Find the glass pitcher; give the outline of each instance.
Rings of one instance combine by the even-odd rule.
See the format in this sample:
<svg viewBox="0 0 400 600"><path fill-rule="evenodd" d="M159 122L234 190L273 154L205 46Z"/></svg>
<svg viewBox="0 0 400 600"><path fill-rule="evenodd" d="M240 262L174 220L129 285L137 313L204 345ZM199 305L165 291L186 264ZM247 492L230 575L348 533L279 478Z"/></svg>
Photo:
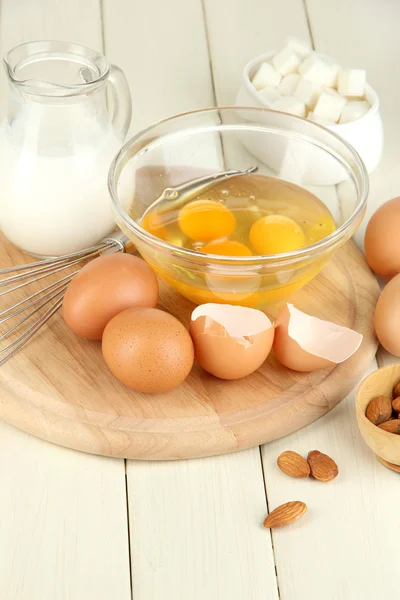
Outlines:
<svg viewBox="0 0 400 600"><path fill-rule="evenodd" d="M122 70L108 63L105 57L97 52L76 44L56 41L36 41L23 44L11 50L3 57L9 85L7 115L0 129L0 226L5 236L25 252L37 256L57 256L76 251L95 244L115 227L107 187L107 175L110 163L123 142L130 124L131 114L131 99L128 84ZM107 89L111 90L113 110L111 116L107 106Z"/></svg>

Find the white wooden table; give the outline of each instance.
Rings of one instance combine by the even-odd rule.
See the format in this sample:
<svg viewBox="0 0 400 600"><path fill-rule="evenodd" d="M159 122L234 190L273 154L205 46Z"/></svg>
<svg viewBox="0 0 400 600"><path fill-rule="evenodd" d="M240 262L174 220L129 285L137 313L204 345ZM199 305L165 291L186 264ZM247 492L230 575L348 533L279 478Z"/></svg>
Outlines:
<svg viewBox="0 0 400 600"><path fill-rule="evenodd" d="M351 395L326 417L284 440L237 454L207 459L169 463L144 463L89 456L41 442L0 422L0 600L278 600L376 600L399 597L399 476L380 465L359 437ZM0 53L25 40L50 38L74 41L103 51L110 60L123 68L130 82L133 99L133 132L159 118L189 109L233 103L243 66L253 56L282 44L286 34L312 40L316 49L333 56L346 65L367 67L370 82L380 95L386 135L384 161L371 178L370 213L382 202L400 193L400 94L399 42L400 3L395 0L203 0L1 0ZM341 475L327 486L311 480L294 481L278 471L275 457L288 448L304 453L316 447L337 459ZM306 517L290 527L270 533L261 526L268 509L299 498L310 506ZM393 360L382 352L378 354L379 364ZM3 77L1 102L5 95Z"/></svg>

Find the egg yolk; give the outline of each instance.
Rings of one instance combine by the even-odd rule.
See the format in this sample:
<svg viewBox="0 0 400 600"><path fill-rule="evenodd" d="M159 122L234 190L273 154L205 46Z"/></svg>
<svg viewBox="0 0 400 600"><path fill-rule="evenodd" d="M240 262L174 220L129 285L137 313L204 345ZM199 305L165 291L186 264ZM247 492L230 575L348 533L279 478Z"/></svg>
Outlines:
<svg viewBox="0 0 400 600"><path fill-rule="evenodd" d="M149 212L143 219L141 223L141 227L149 233L161 239L165 240L167 236L167 233L165 229L160 215L156 212Z"/></svg>
<svg viewBox="0 0 400 600"><path fill-rule="evenodd" d="M221 203L209 200L197 200L188 204L181 209L178 219L180 229L187 237L194 241L209 241L229 236L235 230L236 224L236 220L232 212Z"/></svg>
<svg viewBox="0 0 400 600"><path fill-rule="evenodd" d="M293 220L287 217L280 215L269 215L258 220L251 226L249 237L251 245L254 250L257 254L264 255L277 254L296 250L305 246L305 237L302 228Z"/></svg>
<svg viewBox="0 0 400 600"><path fill-rule="evenodd" d="M201 252L209 254L213 254L225 256L252 256L252 253L249 248L245 245L239 242L232 240L225 240L221 241L214 241L207 244L201 249Z"/></svg>

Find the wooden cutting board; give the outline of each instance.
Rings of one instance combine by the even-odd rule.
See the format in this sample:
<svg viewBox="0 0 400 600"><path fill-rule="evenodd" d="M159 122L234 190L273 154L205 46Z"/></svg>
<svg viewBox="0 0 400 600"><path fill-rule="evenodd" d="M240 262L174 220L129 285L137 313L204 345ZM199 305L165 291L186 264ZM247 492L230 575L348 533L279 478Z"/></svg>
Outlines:
<svg viewBox="0 0 400 600"><path fill-rule="evenodd" d="M352 242L348 242L325 268L321 274L291 299L297 307L309 313L355 329L364 335L364 340L358 352L346 362L333 368L309 374L295 373L279 365L272 354L258 371L245 379L234 381L223 381L212 377L196 366L185 382L177 389L162 395L147 395L135 392L121 384L110 374L102 358L100 344L80 339L67 329L60 314L56 315L24 349L0 368L0 418L33 435L66 447L107 456L155 460L200 457L231 452L271 441L297 430L324 415L348 394L370 364L377 349L373 328L373 313L379 290L362 254ZM194 305L161 283L160 305L187 324ZM1 266L22 263L27 258L4 241L0 249Z"/></svg>

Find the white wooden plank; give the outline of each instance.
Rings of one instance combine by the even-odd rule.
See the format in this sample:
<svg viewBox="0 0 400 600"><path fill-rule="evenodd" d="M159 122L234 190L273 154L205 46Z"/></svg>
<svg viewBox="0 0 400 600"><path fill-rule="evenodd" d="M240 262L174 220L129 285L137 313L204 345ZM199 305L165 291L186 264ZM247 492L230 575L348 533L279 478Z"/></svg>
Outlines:
<svg viewBox="0 0 400 600"><path fill-rule="evenodd" d="M266 509L260 457L258 448L242 454L196 461L168 463L146 463L128 462L128 477L132 556L132 570L134 597L138 600L157 598L180 600L218 600L222 598L260 600L278 598L271 538L260 526ZM109 59L123 68L129 79L133 101L133 131L158 119L185 110L214 105L214 98L201 0L172 0L167 3L150 0L133 3L128 0L119 0L117 10L113 0L104 0L106 54Z"/></svg>
<svg viewBox="0 0 400 600"><path fill-rule="evenodd" d="M201 0L170 0L164 3L157 0L147 0L143 2L133 2L129 0L103 0L104 12L105 50L110 61L114 62L124 70L130 82L133 106L132 131L136 131L159 119L184 111L214 106L214 98L211 84L207 45L204 29Z"/></svg>
<svg viewBox="0 0 400 600"><path fill-rule="evenodd" d="M0 499L0 597L9 600L104 600L115 597L127 600L131 597L130 589L128 533L126 507L124 462L91 456L63 449L35 439L0 422L0 477L2 484ZM45 0L33 2L22 0L3 0L1 5L0 50L2 54L17 44L34 39L63 39L82 43L101 50L101 24L98 0L60 0L56 2ZM6 94L3 75L1 101L3 109Z"/></svg>
<svg viewBox="0 0 400 600"><path fill-rule="evenodd" d="M393 577L397 565L398 529L396 514L399 481L398 476L381 465L361 438L355 418L353 393L328 415L314 424L286 438L263 447L263 458L270 510L284 502L292 500L302 500L308 505L308 512L297 523L273 532L273 539L281 597L285 600L351 600L355 599L374 600L381 598L398 596L397 585ZM296 451L305 456L311 450L317 449L333 457L339 466L339 475L333 482L323 483L311 479L295 480L281 473L276 464L276 460L280 453L288 449Z"/></svg>
<svg viewBox="0 0 400 600"><path fill-rule="evenodd" d="M57 447L29 436L0 422L0 478L3 484L0 499L0 597L5 600L89 600L130 599L129 561L124 469L123 461L87 455Z"/></svg>
<svg viewBox="0 0 400 600"><path fill-rule="evenodd" d="M128 462L128 486L130 513L134 597L140 600L153 598L181 600L244 600L273 600L278 598L270 534L262 526L266 508L259 449L255 448L241 453L199 460L149 464Z"/></svg>

